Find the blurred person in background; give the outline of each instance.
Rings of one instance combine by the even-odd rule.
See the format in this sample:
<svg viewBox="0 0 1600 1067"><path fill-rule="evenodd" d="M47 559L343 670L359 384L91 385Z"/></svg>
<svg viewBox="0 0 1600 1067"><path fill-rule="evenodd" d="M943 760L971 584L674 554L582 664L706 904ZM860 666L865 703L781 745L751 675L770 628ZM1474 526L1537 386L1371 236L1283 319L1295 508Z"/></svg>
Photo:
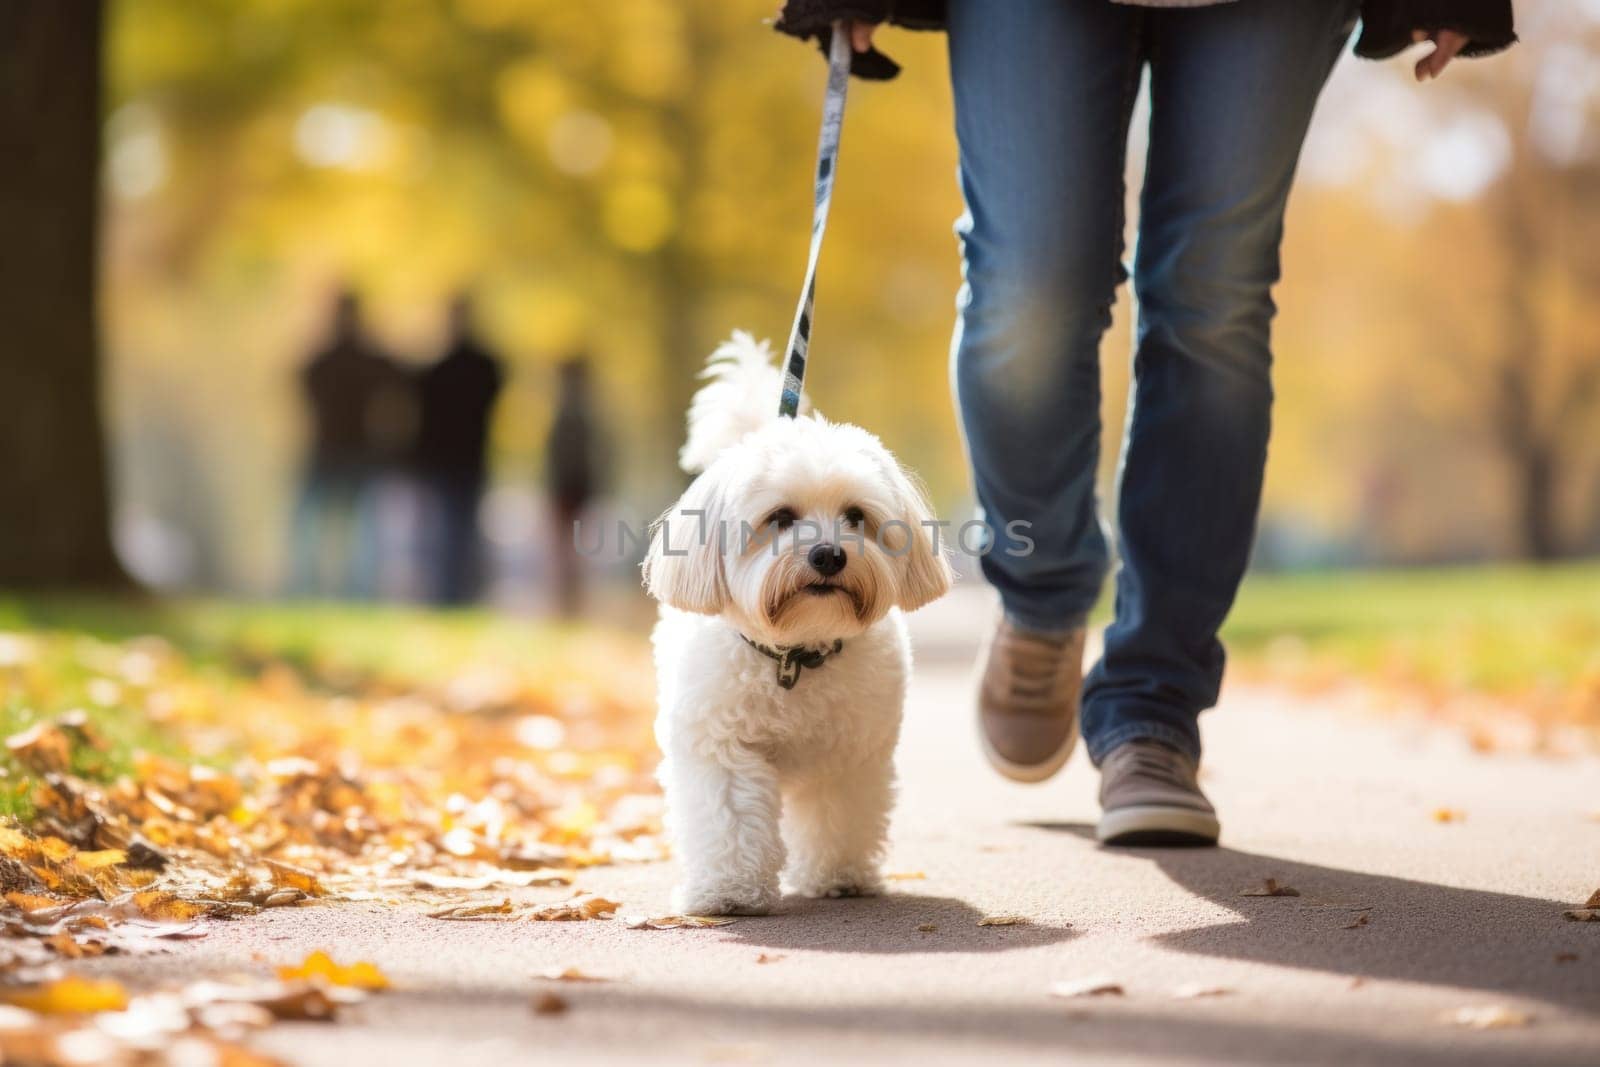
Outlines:
<svg viewBox="0 0 1600 1067"><path fill-rule="evenodd" d="M583 580L582 561L577 550L577 526L588 503L599 493L604 463L604 434L592 400L588 359L580 355L569 358L559 365L556 409L546 444L546 486L552 519L552 550L557 610L563 618L576 618L583 611Z"/></svg>
<svg viewBox="0 0 1600 1067"><path fill-rule="evenodd" d="M422 584L428 601L442 605L460 605L478 598L483 580L482 547L478 512L488 479L487 445L493 409L505 382L502 360L479 339L474 326L474 308L470 295L458 294L448 308L448 336L443 353L416 375L418 419L412 460L423 490Z"/></svg>
<svg viewBox="0 0 1600 1067"><path fill-rule="evenodd" d="M293 522L291 591L296 595L369 599L377 594L380 580L379 489L409 431L410 392L404 371L367 335L359 296L345 288L335 298L328 340L303 365L300 382L310 421L310 448Z"/></svg>
<svg viewBox="0 0 1600 1067"><path fill-rule="evenodd" d="M1437 77L1455 56L1493 53L1515 41L1508 0L787 0L776 28L827 43L835 20L844 20L860 76L891 78L899 68L871 45L876 23L946 29L965 213L957 225L964 257L952 379L980 507L992 536L981 566L1004 606L984 654L977 708L986 755L1000 773L1019 782L1044 782L1066 763L1080 734L1101 774L1099 840L1109 844L1215 844L1220 823L1197 783L1201 744L1198 715L1217 701L1225 657L1218 636L1250 557L1265 467L1272 401L1270 331L1284 215L1301 147L1318 97L1360 18L1359 55L1381 59L1423 40L1434 46L1414 67L1419 82ZM1094 493L1101 429L1099 348L1122 280L1127 134L1145 68L1149 68L1149 147L1131 275L1138 301L1134 383L1120 467L1115 611L1099 662L1083 677L1087 615L1099 597L1111 560Z"/></svg>

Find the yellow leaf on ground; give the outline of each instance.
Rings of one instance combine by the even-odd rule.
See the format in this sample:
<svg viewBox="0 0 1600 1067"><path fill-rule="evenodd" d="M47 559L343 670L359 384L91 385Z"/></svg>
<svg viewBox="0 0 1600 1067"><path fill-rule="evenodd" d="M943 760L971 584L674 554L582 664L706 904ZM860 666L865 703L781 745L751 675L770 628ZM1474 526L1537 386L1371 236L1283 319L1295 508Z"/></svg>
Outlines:
<svg viewBox="0 0 1600 1067"><path fill-rule="evenodd" d="M315 873L283 862L268 859L263 861L268 868L274 885L283 888L295 889L308 895L319 897L326 894L326 890L317 877Z"/></svg>
<svg viewBox="0 0 1600 1067"><path fill-rule="evenodd" d="M419 872L412 876L413 883L419 887L446 890L476 891L490 888L544 886L565 886L571 884L571 875L565 871L549 869L529 870L506 870L496 869L483 874L472 876L459 876L441 872L427 871Z"/></svg>
<svg viewBox="0 0 1600 1067"><path fill-rule="evenodd" d="M46 836L38 839L34 844L40 855L52 862L63 862L72 856L76 850L70 843L58 837L52 836Z"/></svg>
<svg viewBox="0 0 1600 1067"><path fill-rule="evenodd" d="M1465 813L1457 809L1442 807L1435 809L1432 814L1433 821L1441 823L1451 823L1463 821L1465 817Z"/></svg>
<svg viewBox="0 0 1600 1067"><path fill-rule="evenodd" d="M891 881L903 881L924 880L927 876L925 872L919 871L890 872L885 877Z"/></svg>
<svg viewBox="0 0 1600 1067"><path fill-rule="evenodd" d="M497 919L511 916L514 910L510 898L497 903L484 903L457 905L428 913L430 918L456 921Z"/></svg>
<svg viewBox="0 0 1600 1067"><path fill-rule="evenodd" d="M1015 915L996 915L980 918L976 924L980 927L1024 925L1029 924L1030 920L1026 917Z"/></svg>
<svg viewBox="0 0 1600 1067"><path fill-rule="evenodd" d="M62 904L62 901L49 897L17 891L5 893L5 900L22 911L26 917L31 913L40 912L55 908Z"/></svg>
<svg viewBox="0 0 1600 1067"><path fill-rule="evenodd" d="M734 917L723 916L670 915L659 917L633 916L624 920L628 928L660 930L683 928L704 928L728 925L736 921Z"/></svg>
<svg viewBox="0 0 1600 1067"><path fill-rule="evenodd" d="M563 967L553 967L537 973L536 977L554 981L581 982L604 982L612 980L603 976L591 975L574 966Z"/></svg>
<svg viewBox="0 0 1600 1067"><path fill-rule="evenodd" d="M1297 889L1281 884L1276 879L1268 877L1260 887L1243 890L1239 895L1251 897L1297 897L1301 895Z"/></svg>
<svg viewBox="0 0 1600 1067"><path fill-rule="evenodd" d="M338 964L327 952L317 950L308 955L298 966L282 966L277 969L278 976L285 981L300 979L323 982L327 984L375 991L389 988L390 982L374 963L362 961L347 965Z"/></svg>
<svg viewBox="0 0 1600 1067"><path fill-rule="evenodd" d="M26 730L6 738L5 743L14 758L25 767L38 773L60 773L68 770L71 759L71 742L65 733L52 723L40 722Z"/></svg>
<svg viewBox="0 0 1600 1067"><path fill-rule="evenodd" d="M534 911L528 917L534 921L576 921L612 918L621 904L599 896L581 896L571 900L545 906Z"/></svg>
<svg viewBox="0 0 1600 1067"><path fill-rule="evenodd" d="M1442 1020L1452 1025L1473 1029L1488 1029L1517 1028L1527 1026L1534 1017L1529 1013L1502 1005L1464 1006L1444 1015Z"/></svg>
<svg viewBox="0 0 1600 1067"><path fill-rule="evenodd" d="M175 893L164 890L144 890L131 895L131 904L143 917L154 920L177 922L186 922L207 914L207 909L202 905L180 899Z"/></svg>
<svg viewBox="0 0 1600 1067"><path fill-rule="evenodd" d="M94 870L119 865L125 863L127 859L127 853L121 849L108 849L96 851L80 852L76 855L74 862L81 868L87 870Z"/></svg>
<svg viewBox="0 0 1600 1067"><path fill-rule="evenodd" d="M120 983L109 980L100 980L71 976L49 983L0 991L0 1001L42 1014L89 1013L124 1010L128 1003L128 995Z"/></svg>
<svg viewBox="0 0 1600 1067"><path fill-rule="evenodd" d="M1600 889L1596 889L1588 898L1583 906L1586 908L1600 908Z"/></svg>
<svg viewBox="0 0 1600 1067"><path fill-rule="evenodd" d="M104 954L106 947L103 942L79 942L68 932L62 931L41 939L43 943L64 958L77 959L87 956L98 956Z"/></svg>

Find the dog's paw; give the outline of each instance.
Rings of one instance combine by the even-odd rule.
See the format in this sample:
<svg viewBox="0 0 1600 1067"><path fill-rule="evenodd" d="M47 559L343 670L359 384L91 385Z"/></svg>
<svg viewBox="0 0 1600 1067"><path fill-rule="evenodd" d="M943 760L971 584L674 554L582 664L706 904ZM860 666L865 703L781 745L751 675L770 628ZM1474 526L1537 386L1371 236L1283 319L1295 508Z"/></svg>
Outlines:
<svg viewBox="0 0 1600 1067"><path fill-rule="evenodd" d="M767 915L779 899L776 887L724 886L700 887L686 887L678 890L673 896L674 908L679 914L707 916L730 915Z"/></svg>
<svg viewBox="0 0 1600 1067"><path fill-rule="evenodd" d="M881 886L875 885L867 885L847 884L832 886L815 895L832 899L878 896L881 892Z"/></svg>
<svg viewBox="0 0 1600 1067"><path fill-rule="evenodd" d="M836 872L827 876L803 878L795 881L794 892L812 899L833 899L876 896L881 894L883 889L881 880L876 873L849 872Z"/></svg>

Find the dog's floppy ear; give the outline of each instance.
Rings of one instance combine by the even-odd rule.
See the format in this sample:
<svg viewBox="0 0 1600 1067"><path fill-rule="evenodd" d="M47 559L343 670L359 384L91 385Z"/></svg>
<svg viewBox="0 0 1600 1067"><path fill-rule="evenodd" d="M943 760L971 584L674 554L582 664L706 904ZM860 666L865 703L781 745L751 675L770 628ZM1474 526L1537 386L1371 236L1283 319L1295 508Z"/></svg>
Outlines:
<svg viewBox="0 0 1600 1067"><path fill-rule="evenodd" d="M653 524L651 543L642 565L644 587L652 596L663 603L684 611L712 615L721 614L729 597L722 552L723 530L721 494L709 474L700 474L677 502Z"/></svg>
<svg viewBox="0 0 1600 1067"><path fill-rule="evenodd" d="M904 611L913 611L939 598L948 591L953 579L953 572L943 551L936 547L934 537L935 516L926 490L917 477L897 464L893 464L892 478L896 491L897 518L909 528L909 545L894 546L899 565L895 603Z"/></svg>

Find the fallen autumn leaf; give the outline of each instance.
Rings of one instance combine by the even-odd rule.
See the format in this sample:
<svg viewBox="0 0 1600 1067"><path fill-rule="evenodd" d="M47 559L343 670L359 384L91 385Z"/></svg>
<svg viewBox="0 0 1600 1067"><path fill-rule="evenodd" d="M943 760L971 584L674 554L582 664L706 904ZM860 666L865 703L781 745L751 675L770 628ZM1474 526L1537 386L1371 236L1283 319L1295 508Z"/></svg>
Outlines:
<svg viewBox="0 0 1600 1067"><path fill-rule="evenodd" d="M1231 988L1218 985L1209 985L1201 983L1187 983L1177 987L1172 994L1174 999L1195 999L1228 995L1234 992Z"/></svg>
<svg viewBox="0 0 1600 1067"><path fill-rule="evenodd" d="M1048 993L1051 997L1062 998L1073 998L1093 996L1120 996L1124 994L1124 988L1120 983L1105 977L1097 976L1078 980L1055 982L1049 988Z"/></svg>
<svg viewBox="0 0 1600 1067"><path fill-rule="evenodd" d="M309 954L298 966L279 966L277 973L281 980L304 979L336 986L343 986L375 991L390 988L389 980L373 963L363 961L348 965L340 965L326 952L318 950Z"/></svg>
<svg viewBox="0 0 1600 1067"><path fill-rule="evenodd" d="M553 967L537 973L535 977L553 981L578 982L607 982L612 980L608 977L589 974L574 966L564 967Z"/></svg>
<svg viewBox="0 0 1600 1067"><path fill-rule="evenodd" d="M535 1014L546 1015L563 1014L569 1007L565 999L554 993L546 992L534 998L532 1008Z"/></svg>
<svg viewBox="0 0 1600 1067"><path fill-rule="evenodd" d="M1448 1024L1471 1029L1494 1029L1526 1027L1534 1017L1529 1013L1502 1005L1465 1006L1444 1014L1443 1019Z"/></svg>
<svg viewBox="0 0 1600 1067"><path fill-rule="evenodd" d="M123 1010L128 1005L128 996L123 986L116 981L91 979L79 976L69 976L52 982L0 991L0 1000L13 1006L42 1014L80 1014Z"/></svg>
<svg viewBox="0 0 1600 1067"><path fill-rule="evenodd" d="M620 906L618 902L594 895L581 895L570 900L540 907L529 914L528 918L534 921L577 921L612 918Z"/></svg>
<svg viewBox="0 0 1600 1067"><path fill-rule="evenodd" d="M513 915L514 909L510 899L506 898L498 903L483 903L456 905L428 913L429 917L434 919L463 921L504 919Z"/></svg>
<svg viewBox="0 0 1600 1067"><path fill-rule="evenodd" d="M736 921L734 917L726 916L671 915L659 917L635 916L623 920L628 929L643 929L660 930L684 928L704 928L724 926Z"/></svg>

